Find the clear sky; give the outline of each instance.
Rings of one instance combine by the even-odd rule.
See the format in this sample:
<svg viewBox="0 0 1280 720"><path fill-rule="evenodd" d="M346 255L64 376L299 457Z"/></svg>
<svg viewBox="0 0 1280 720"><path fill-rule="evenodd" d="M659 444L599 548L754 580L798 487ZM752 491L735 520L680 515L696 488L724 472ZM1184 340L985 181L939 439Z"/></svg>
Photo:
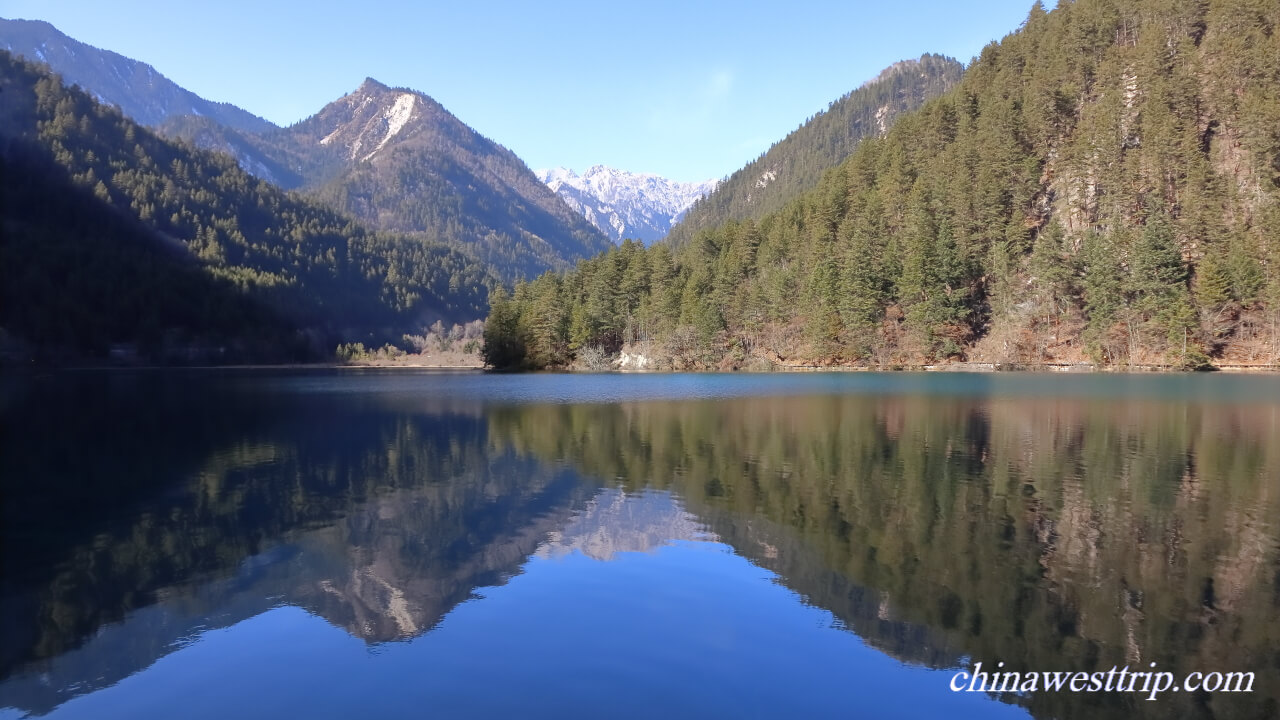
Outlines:
<svg viewBox="0 0 1280 720"><path fill-rule="evenodd" d="M580 172L597 163L689 181L725 176L750 161L817 111L896 61L934 51L968 63L986 44L1015 30L1025 19L1033 0L956 0L791 2L707 1L580 2L536 1L443 2L223 0L193 3L170 0L3 0L0 17L47 20L72 38L149 63L180 85L208 99L233 103L281 125L292 124L356 88L366 76L427 93L476 130L513 150L532 168L567 166Z"/></svg>

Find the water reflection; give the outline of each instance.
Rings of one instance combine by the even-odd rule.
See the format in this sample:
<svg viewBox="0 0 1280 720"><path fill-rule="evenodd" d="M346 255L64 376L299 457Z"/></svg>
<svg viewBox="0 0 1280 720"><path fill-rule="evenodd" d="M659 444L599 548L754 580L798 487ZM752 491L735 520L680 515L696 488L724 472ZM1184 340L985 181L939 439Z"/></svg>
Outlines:
<svg viewBox="0 0 1280 720"><path fill-rule="evenodd" d="M0 706L41 714L138 672L205 636L281 606L301 608L372 646L424 637L480 588L499 587L535 564L679 551L689 542L730 548L870 645L895 659L928 668L954 668L979 660L1030 670L1092 670L1154 662L1173 672L1250 670L1259 676L1251 696L1190 694L1149 703L1124 695L1043 694L1002 698L1039 716L1264 717L1277 713L1280 627L1280 421L1275 403L1217 402L1197 393L1157 392L1110 399L1094 388L1063 394L998 386L973 393L971 378L957 378L961 391L847 392L753 394L712 377L702 400L622 399L607 402L505 403L489 377L405 379L388 388L361 376L249 377L182 375L89 375L27 383L0 398L6 429L0 454L4 499L3 576L0 603ZM639 645L614 648L618 664L649 662L657 649ZM714 697L720 675L709 674L701 692ZM653 378L642 379L645 396L662 395ZM654 594L671 579L647 579Z"/></svg>
<svg viewBox="0 0 1280 720"><path fill-rule="evenodd" d="M860 636L900 658L933 666L953 665L961 656L1026 669L1088 670L1154 662L1177 673L1220 668L1258 672L1260 690L1248 699L1220 695L1167 699L1156 707L1121 696L1040 695L1024 700L1040 716L1071 716L1110 708L1120 715L1241 717L1274 713L1280 655L1280 572L1277 524L1280 519L1280 427L1275 406L1055 398L941 399L933 396L827 397L731 399L715 403L651 403L544 406L491 415L498 433L523 453L572 460L593 476L624 478L624 487L670 489L718 536L754 562L778 573L790 587L846 622Z"/></svg>
<svg viewBox="0 0 1280 720"><path fill-rule="evenodd" d="M612 561L617 553L630 552L649 553L678 541L713 541L718 539L694 516L684 510L669 493L645 492L630 495L618 489L603 488L564 528L550 531L536 554L542 558L558 558L575 552L600 561Z"/></svg>

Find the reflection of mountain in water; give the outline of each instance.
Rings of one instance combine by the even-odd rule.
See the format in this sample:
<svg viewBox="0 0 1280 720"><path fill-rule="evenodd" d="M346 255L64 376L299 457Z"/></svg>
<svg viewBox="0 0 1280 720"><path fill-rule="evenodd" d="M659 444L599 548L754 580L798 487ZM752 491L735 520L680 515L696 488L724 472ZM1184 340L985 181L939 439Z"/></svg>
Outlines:
<svg viewBox="0 0 1280 720"><path fill-rule="evenodd" d="M116 423L63 423L63 414L19 404L30 422L16 429L3 453L8 464L20 458L29 474L5 471L5 480L40 476L40 484L7 484L9 499L36 512L28 517L6 514L4 583L0 587L0 704L45 713L67 699L116 682L213 628L229 626L280 604L300 606L372 644L423 634L479 587L500 584L515 573L550 532L562 526L595 492L572 473L491 448L477 408L439 402L416 408L399 400L241 395L229 389L205 393L194 387L190 394L169 390L145 394L146 418L116 418ZM130 408L135 386L65 390L71 396L89 399L74 407L85 417L105 420L112 409ZM144 454L136 447L140 421L160 453ZM189 416L192 399L204 410L197 419ZM82 451L66 457L62 447L78 447Z"/></svg>
<svg viewBox="0 0 1280 720"><path fill-rule="evenodd" d="M615 489L603 489L580 512L561 529L550 532L548 540L536 552L539 557L559 557L575 551L597 560L610 561L616 553L631 552L646 553L679 540L693 541L716 540L695 517L684 511L669 493L644 492L630 495Z"/></svg>
<svg viewBox="0 0 1280 720"><path fill-rule="evenodd" d="M421 487L397 489L353 505L338 519L313 529L288 529L265 550L217 572L210 570L176 584L153 589L153 601L100 628L85 639L55 638L57 644L80 646L24 666L0 688L0 706L16 706L43 713L75 695L108 686L183 645L209 629L230 626L280 604L301 607L371 643L409 638L427 631L478 587L502 584L513 575L554 528L561 527L592 490L569 473L549 473L513 458L492 458L481 477L440 478ZM113 588L122 603L131 590L121 584ZM45 601L38 612L58 612Z"/></svg>
<svg viewBox="0 0 1280 720"><path fill-rule="evenodd" d="M550 558L576 553L601 560L657 549L674 540L722 541L877 648L907 662L947 668L971 658L1039 670L1086 670L1153 661L1172 671L1254 670L1259 680L1254 695L1168 698L1149 705L1125 696L1043 695L1018 699L1039 716L1265 716L1276 704L1280 638L1280 507L1280 436L1269 408L1168 403L864 396L505 406L395 395L275 394L235 383L136 383L117 377L105 386L73 383L30 397L0 395L6 417L23 417L0 437L4 515L0 598L0 704L40 713L146 667L211 628L226 627L282 604L302 607L372 644L425 634L478 588L504 583L533 555Z"/></svg>
<svg viewBox="0 0 1280 720"><path fill-rule="evenodd" d="M486 497L483 484L472 508L457 506L434 486L378 498L332 526L308 534L299 543L304 551L327 562L326 571L290 578L294 591L281 596L289 604L302 606L369 643L414 637L433 628L453 606L471 597L474 588L502 584L518 570L548 534L565 523L573 508L580 506L591 490L569 474L551 475L530 464L509 457L490 464L506 466L505 472L531 480L526 491ZM442 525L458 531L441 537Z"/></svg>

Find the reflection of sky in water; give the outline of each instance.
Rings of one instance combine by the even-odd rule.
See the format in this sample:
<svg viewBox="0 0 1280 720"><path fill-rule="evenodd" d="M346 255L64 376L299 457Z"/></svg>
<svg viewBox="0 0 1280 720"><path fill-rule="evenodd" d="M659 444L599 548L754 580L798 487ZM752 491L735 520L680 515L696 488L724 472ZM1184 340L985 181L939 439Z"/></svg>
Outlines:
<svg viewBox="0 0 1280 720"><path fill-rule="evenodd" d="M307 372L104 374L115 387L96 395L58 377L58 402L20 388L0 440L0 491L17 492L25 512L0 527L1 590L0 703L64 717L509 717L513 716L756 717L798 716L955 717L1023 714L983 696L950 693L948 668L967 659L991 662L1016 656L1049 671L1070 663L1157 660L1204 671L1208 660L1266 672L1279 661L1274 608L1280 597L1278 384L1273 378L902 374L489 376L466 373ZM1070 697L1030 698L1038 716L1055 717L1092 709ZM1109 717L1160 716L1162 705L1110 703Z"/></svg>
<svg viewBox="0 0 1280 720"><path fill-rule="evenodd" d="M282 376L274 389L294 393L376 394L387 393L408 399L461 400L501 404L539 402L582 403L664 399L685 400L781 395L925 394L956 397L1008 396L1044 397L1062 395L1073 397L1171 399L1211 402L1280 403L1280 382L1272 378L1237 374L1009 373L903 372L899 373L846 372L635 374L570 374L542 373L518 376L475 374L458 383L459 377L436 371L389 371L351 369L340 372L293 372ZM244 381L252 385L261 379L248 377Z"/></svg>
<svg viewBox="0 0 1280 720"><path fill-rule="evenodd" d="M228 628L213 631L113 687L71 700L49 716L56 718L133 718L170 716L176 706L186 718L265 717L698 717L1003 717L1024 716L1026 711L974 694L949 692L949 672L905 665L863 644L855 635L835 628L831 613L804 605L770 573L751 564L720 543L676 541L642 553L619 553L607 564L573 552L556 558L532 557L507 585L477 589L477 598L456 607L434 631L417 639L370 648L362 642L295 607L279 607Z"/></svg>
<svg viewBox="0 0 1280 720"><path fill-rule="evenodd" d="M183 717L407 717L508 717L676 717L831 716L855 707L873 717L1020 716L1025 712L978 695L950 693L948 672L907 665L867 646L827 611L805 603L771 572L752 564L716 538L668 492L628 493L605 487L555 529L544 532L536 550L505 584L478 588L428 632L405 640L372 645L284 599L265 596L283 574L300 573L296 582L313 583L326 529L316 530L240 562L235 575L210 583L198 592L223 598L220 617L188 618L184 598L165 599L103 629L83 647L54 660L54 674L18 675L18 683L65 682L69 674L105 659L134 634L172 633L168 653L117 682L64 687L52 718L138 718L171 716L178 707ZM401 520L383 503L369 512L389 523ZM382 610L394 616L394 602Z"/></svg>

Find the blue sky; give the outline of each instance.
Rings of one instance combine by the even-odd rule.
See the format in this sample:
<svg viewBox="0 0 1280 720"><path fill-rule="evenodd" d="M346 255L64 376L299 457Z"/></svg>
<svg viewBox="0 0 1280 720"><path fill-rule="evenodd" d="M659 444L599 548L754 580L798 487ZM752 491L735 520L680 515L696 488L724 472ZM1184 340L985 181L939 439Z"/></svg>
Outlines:
<svg viewBox="0 0 1280 720"><path fill-rule="evenodd" d="M3 17L47 20L75 39L150 63L177 83L209 99L233 103L282 125L296 122L358 86L365 77L426 92L475 129L513 150L533 168L563 165L581 171L596 163L688 181L729 175L834 100L897 60L937 51L967 63L986 44L1015 30L1024 20L1033 0L918 0L914 2L714 2L385 2L289 2L233 0L205 3L148 0L4 0Z"/></svg>

